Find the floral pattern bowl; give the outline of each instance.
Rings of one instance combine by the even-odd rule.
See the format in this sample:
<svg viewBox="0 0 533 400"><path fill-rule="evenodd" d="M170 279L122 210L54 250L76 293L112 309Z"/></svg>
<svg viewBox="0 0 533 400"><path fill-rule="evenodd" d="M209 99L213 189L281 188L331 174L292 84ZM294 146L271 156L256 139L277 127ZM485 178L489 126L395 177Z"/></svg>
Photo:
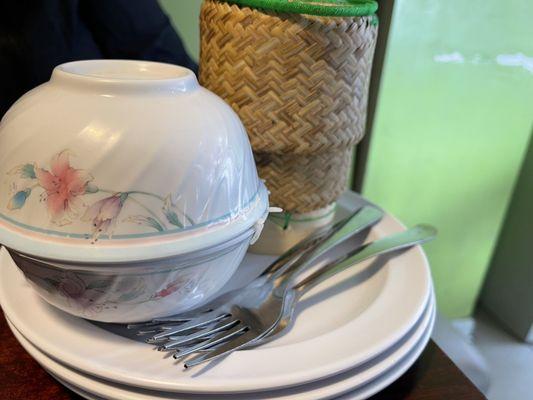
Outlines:
<svg viewBox="0 0 533 400"><path fill-rule="evenodd" d="M237 115L218 97L199 85L193 73L183 67L153 62L118 60L89 60L64 64L55 68L50 81L29 92L15 103L0 122L0 243L8 249L31 283L48 302L74 314L106 322L126 322L152 318L194 307L221 287L236 269L249 244L259 236L268 211L268 193L257 173L247 135Z"/></svg>
<svg viewBox="0 0 533 400"><path fill-rule="evenodd" d="M250 231L218 247L188 256L182 256L145 262L109 265L105 267L89 265L84 266L53 262L45 262L11 251L12 258L39 295L49 303L69 313L84 318L106 322L124 323L144 321L154 318L186 311L200 304L219 291L234 273L245 254L253 232Z"/></svg>

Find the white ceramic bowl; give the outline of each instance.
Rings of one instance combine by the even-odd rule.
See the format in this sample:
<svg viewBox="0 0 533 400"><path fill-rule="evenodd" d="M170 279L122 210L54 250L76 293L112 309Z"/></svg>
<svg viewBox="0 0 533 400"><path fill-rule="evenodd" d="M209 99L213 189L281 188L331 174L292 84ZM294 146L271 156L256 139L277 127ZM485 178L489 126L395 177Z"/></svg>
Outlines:
<svg viewBox="0 0 533 400"><path fill-rule="evenodd" d="M45 262L10 250L12 258L39 295L49 303L67 312L84 318L107 322L132 322L145 321L158 316L166 316L188 310L200 304L221 289L234 273L245 254L254 230L249 230L235 239L210 249L160 260L155 260L110 264L103 267L99 265L63 263L51 261Z"/></svg>
<svg viewBox="0 0 533 400"><path fill-rule="evenodd" d="M238 117L220 98L199 86L193 73L185 68L161 63L119 60L90 60L68 63L56 67L50 81L29 92L15 103L0 122L0 242L8 248L20 265L22 259L17 253L25 256L22 268L36 287L46 300L68 312L97 320L112 322L130 322L183 311L194 306L217 291L237 268L251 239L259 233L268 209L268 197L264 185L258 178L248 138ZM87 300L73 301L65 285L74 287L78 295L82 285L93 291L99 284L102 301L88 313L78 307ZM137 293L141 291L131 276L146 275L159 278L142 279L145 299L150 298L150 306L139 300L135 308L125 287ZM155 295L172 282L174 308ZM35 278L36 271L43 275L43 266L62 275L58 278ZM54 291L52 282L67 282ZM94 303L96 293L86 294ZM204 280L211 284L191 284Z"/></svg>

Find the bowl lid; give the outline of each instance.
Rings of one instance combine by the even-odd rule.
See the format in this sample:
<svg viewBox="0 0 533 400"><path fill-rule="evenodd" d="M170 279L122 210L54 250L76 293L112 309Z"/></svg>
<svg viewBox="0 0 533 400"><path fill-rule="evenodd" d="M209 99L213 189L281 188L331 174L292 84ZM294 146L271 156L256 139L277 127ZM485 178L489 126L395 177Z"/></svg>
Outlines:
<svg viewBox="0 0 533 400"><path fill-rule="evenodd" d="M50 81L26 94L11 107L0 123L0 244L29 255L41 258L90 263L132 261L169 257L202 249L224 242L250 228L266 214L268 206L268 193L258 177L248 137L237 115L223 100L199 85L192 71L178 66L152 62L125 60L88 60L64 64L55 68Z"/></svg>

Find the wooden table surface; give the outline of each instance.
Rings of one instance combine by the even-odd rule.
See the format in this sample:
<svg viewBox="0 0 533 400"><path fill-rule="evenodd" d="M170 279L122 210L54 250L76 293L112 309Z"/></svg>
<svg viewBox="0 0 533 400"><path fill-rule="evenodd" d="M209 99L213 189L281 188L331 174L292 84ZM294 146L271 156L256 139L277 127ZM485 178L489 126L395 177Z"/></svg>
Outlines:
<svg viewBox="0 0 533 400"><path fill-rule="evenodd" d="M426 400L442 399L447 400L472 400L485 398L457 367L452 362L433 341L430 341L419 360L399 379L383 391L372 397L373 400L395 399ZM7 326L4 316L0 314L0 399L13 400L21 399L26 400L55 400L78 399L82 398L61 385L45 372L20 345Z"/></svg>

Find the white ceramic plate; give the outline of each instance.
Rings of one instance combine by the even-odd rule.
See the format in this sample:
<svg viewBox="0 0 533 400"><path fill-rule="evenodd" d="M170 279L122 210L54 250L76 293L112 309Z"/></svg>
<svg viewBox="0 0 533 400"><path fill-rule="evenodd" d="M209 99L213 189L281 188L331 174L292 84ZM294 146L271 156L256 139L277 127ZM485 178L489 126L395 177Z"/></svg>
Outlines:
<svg viewBox="0 0 533 400"><path fill-rule="evenodd" d="M358 388L335 398L338 400L360 400L367 399L385 388L391 384L403 374L413 364L423 351L429 339L431 330L426 331L426 340L421 340L419 344L413 348L410 352L395 365L385 372L376 378ZM54 378L71 390L83 397L89 400L109 400L86 391L76 386L69 384L54 374L49 370L47 370ZM306 400L310 400L310 397L305 397ZM433 327L434 316L431 325Z"/></svg>
<svg viewBox="0 0 533 400"><path fill-rule="evenodd" d="M404 340L392 349L374 360L353 370L346 371L342 374L296 388L254 393L254 399L299 400L307 400L331 398L349 392L349 398L365 398L385 387L402 374L416 359L427 343L432 330L435 316L434 302L431 301L420 322L414 331ZM61 364L42 353L22 336L8 320L10 328L21 344L48 372L66 386L87 398L104 398L110 400L147 400L151 399L196 400L206 400L230 398L234 400L249 398L249 394L212 395L200 394L187 394L156 392L111 383L76 371Z"/></svg>
<svg viewBox="0 0 533 400"><path fill-rule="evenodd" d="M277 389L297 385L331 376L355 367L380 354L402 338L421 316L430 294L431 279L427 260L420 247L416 247L384 263L380 260L357 265L329 280L302 299L295 324L287 334L274 342L256 349L234 353L217 364L198 369L185 370L145 344L110 332L108 326L98 325L65 314L41 301L28 285L5 251L0 254L0 302L7 316L28 340L48 355L80 371L119 383L150 389L190 393L229 393ZM252 275L272 258L248 254L236 276ZM402 226L389 215L370 232L371 240L402 230ZM362 199L350 194L339 201L339 217L361 204ZM348 242L345 247L355 245Z"/></svg>

